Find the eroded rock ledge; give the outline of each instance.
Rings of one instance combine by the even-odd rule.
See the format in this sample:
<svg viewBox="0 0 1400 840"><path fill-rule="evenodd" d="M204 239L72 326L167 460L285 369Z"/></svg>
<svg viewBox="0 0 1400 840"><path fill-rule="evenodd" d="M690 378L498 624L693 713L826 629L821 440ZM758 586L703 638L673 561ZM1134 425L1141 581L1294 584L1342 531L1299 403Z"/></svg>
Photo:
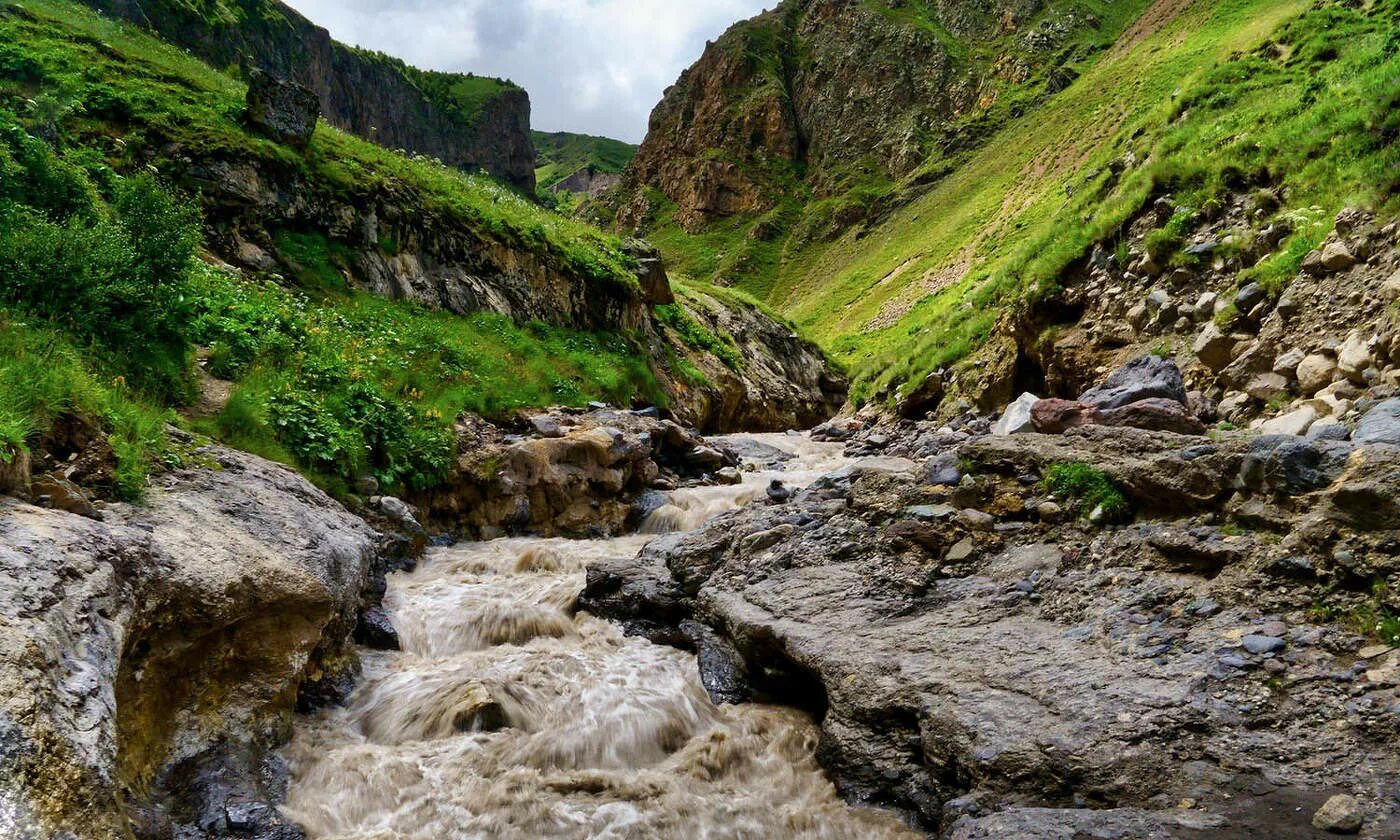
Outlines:
<svg viewBox="0 0 1400 840"><path fill-rule="evenodd" d="M143 506L106 505L99 520L4 499L0 505L0 673L0 835L23 838L223 837L241 831L288 838L301 836L266 803L277 798L278 768L266 751L283 737L299 697L324 692L355 667L347 643L377 556L378 534L296 474L252 456L209 446L194 455L203 466L163 475Z"/></svg>
<svg viewBox="0 0 1400 840"><path fill-rule="evenodd" d="M1340 459L1315 459L1300 450L1327 444L1232 433L1211 438L1095 425L1059 435L988 436L986 419L945 426L910 424L880 444L889 455L865 459L822 480L784 506L755 507L721 517L694 533L656 539L638 558L592 567L580 606L658 641L696 647L706 684L720 701L771 700L805 707L822 720L821 759L850 799L904 810L934 836L950 838L1166 838L1323 837L1310 821L1357 809L1364 814L1363 837L1395 837L1400 821L1394 790L1400 778L1400 656L1353 617L1377 607L1375 581L1396 575L1400 447L1353 443ZM1117 484L1138 513L1132 524L1095 526L1051 498L1039 482L1053 464L1090 463Z"/></svg>

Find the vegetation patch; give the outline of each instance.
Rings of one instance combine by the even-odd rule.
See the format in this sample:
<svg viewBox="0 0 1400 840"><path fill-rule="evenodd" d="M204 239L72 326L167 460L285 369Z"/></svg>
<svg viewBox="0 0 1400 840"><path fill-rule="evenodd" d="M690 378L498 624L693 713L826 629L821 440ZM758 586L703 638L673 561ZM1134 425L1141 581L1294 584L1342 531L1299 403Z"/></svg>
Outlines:
<svg viewBox="0 0 1400 840"><path fill-rule="evenodd" d="M1056 463L1047 470L1042 487L1056 498L1066 503L1081 516L1090 517L1103 522L1122 521L1131 514L1131 508L1126 498L1111 479L1102 471L1083 462Z"/></svg>

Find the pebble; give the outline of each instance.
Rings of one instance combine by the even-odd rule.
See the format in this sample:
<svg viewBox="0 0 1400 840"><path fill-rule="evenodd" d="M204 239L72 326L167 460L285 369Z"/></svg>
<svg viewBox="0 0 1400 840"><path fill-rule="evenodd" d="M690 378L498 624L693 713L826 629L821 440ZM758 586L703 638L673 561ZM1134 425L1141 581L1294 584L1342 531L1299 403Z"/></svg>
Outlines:
<svg viewBox="0 0 1400 840"><path fill-rule="evenodd" d="M1287 645L1282 639L1270 636L1255 634L1244 636L1241 643L1245 650L1252 654L1259 655L1281 651Z"/></svg>
<svg viewBox="0 0 1400 840"><path fill-rule="evenodd" d="M995 525L995 518L989 514L978 510L969 508L960 512L959 517L962 522L968 527L974 530L983 531L992 531Z"/></svg>

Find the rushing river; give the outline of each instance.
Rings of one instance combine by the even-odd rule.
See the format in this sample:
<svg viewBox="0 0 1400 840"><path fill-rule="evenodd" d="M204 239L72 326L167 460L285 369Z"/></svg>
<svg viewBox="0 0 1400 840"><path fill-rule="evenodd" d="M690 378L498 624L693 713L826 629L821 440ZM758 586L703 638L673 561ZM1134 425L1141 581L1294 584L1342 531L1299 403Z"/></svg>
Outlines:
<svg viewBox="0 0 1400 840"><path fill-rule="evenodd" d="M890 816L845 805L813 759L819 731L809 718L792 710L755 705L715 707L702 686L693 655L624 636L617 625L572 611L590 561L637 553L650 537L640 535L601 541L511 539L432 550L415 572L391 576L385 606L402 640L400 652L365 652L365 677L346 705L301 720L287 752L294 776L285 811L316 840L584 840L757 840L915 837ZM642 528L650 534L696 527L710 517L762 498L771 478L799 488L841 464L841 448L790 435L752 435L744 437L795 454L780 472L749 472L742 485L680 490Z"/></svg>

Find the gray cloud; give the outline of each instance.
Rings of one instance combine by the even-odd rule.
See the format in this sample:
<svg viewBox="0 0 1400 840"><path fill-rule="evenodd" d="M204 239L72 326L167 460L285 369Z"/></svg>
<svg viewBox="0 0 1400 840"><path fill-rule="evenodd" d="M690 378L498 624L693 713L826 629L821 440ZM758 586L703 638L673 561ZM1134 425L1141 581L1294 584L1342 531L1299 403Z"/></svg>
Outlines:
<svg viewBox="0 0 1400 840"><path fill-rule="evenodd" d="M705 41L717 37L729 25L772 6L775 0L430 0L379 2L373 0L287 0L290 4L344 42L389 53L421 67L511 78L531 92L535 128L598 134L638 142L645 133L648 115L664 90L702 52Z"/></svg>

